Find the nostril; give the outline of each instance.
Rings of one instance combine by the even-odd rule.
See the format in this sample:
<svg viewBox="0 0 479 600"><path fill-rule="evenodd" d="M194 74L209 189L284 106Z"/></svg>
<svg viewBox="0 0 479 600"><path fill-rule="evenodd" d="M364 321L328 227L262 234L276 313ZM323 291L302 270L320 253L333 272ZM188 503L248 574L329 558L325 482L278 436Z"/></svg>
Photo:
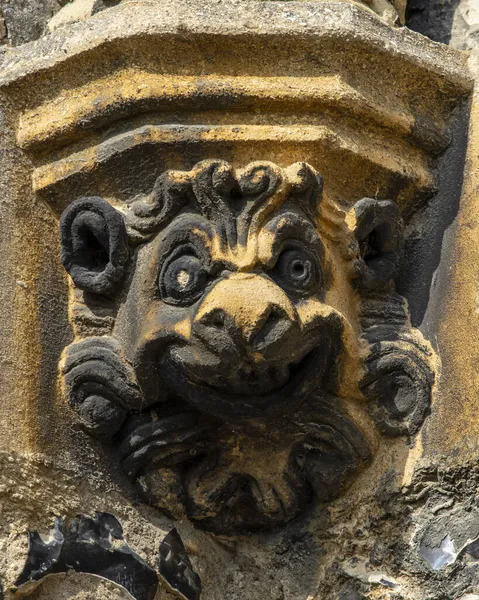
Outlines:
<svg viewBox="0 0 479 600"><path fill-rule="evenodd" d="M272 309L266 319L263 323L261 328L260 331L268 331L280 320L281 316L279 312L274 309Z"/></svg>
<svg viewBox="0 0 479 600"><path fill-rule="evenodd" d="M277 306L272 306L267 317L263 324L262 329L269 328L287 316L284 310Z"/></svg>
<svg viewBox="0 0 479 600"><path fill-rule="evenodd" d="M263 316L263 319L260 325L254 332L250 341L256 343L263 343L269 335L274 331L280 335L281 323L288 324L289 320L285 311L280 306L272 305L267 314Z"/></svg>
<svg viewBox="0 0 479 600"><path fill-rule="evenodd" d="M225 315L224 311L220 309L216 309L204 316L201 320L203 324L209 327L218 328L224 328L225 322Z"/></svg>

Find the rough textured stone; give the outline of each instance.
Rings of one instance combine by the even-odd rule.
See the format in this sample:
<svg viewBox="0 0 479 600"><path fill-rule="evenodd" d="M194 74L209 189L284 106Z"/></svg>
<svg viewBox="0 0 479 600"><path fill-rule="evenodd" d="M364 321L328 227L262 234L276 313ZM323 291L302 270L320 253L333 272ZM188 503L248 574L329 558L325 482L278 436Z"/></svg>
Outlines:
<svg viewBox="0 0 479 600"><path fill-rule="evenodd" d="M45 32L47 24L54 14L59 11L68 0L0 0L0 16L2 23L0 34L0 43L7 44L15 46L26 43L39 38Z"/></svg>
<svg viewBox="0 0 479 600"><path fill-rule="evenodd" d="M409 0L406 13L406 23L408 27L415 31L417 31L436 41L448 44L452 35L452 31L454 24L455 14L459 4L460 0Z"/></svg>
<svg viewBox="0 0 479 600"><path fill-rule="evenodd" d="M478 511L477 324L477 100L472 90L476 59L400 26L390 2L312 2L135 0L116 2L66 4L49 34L28 45L4 49L0 85L2 120L0 187L1 234L0 313L0 588L9 600L28 556L27 532L39 532L36 558L47 568L69 569L76 543L114 558L128 546L148 572L163 573L155 600L189 596L206 600L455 600L477 594L479 520ZM129 597L124 587L92 576L100 571L82 558L74 567L87 573L49 575L29 597L50 600ZM451 40L457 48L474 42L475 13L465 0L456 10ZM61 519L67 543L51 565L42 553L55 518ZM123 539L86 516L109 512L123 527ZM115 583L132 583L117 565L113 569ZM284 393L296 369L303 377ZM458 24L460 14L468 32L466 41Z"/></svg>
<svg viewBox="0 0 479 600"><path fill-rule="evenodd" d="M461 50L470 50L477 49L479 34L479 9L476 0L433 0L429 1L419 0L410 0L406 14L406 22L408 27L423 34L436 41L448 44Z"/></svg>
<svg viewBox="0 0 479 600"><path fill-rule="evenodd" d="M7 44L15 46L35 40L48 31L69 23L86 19L98 12L128 0L0 0L0 44ZM399 15L399 19L403 21L405 9L405 0L357 0L358 5L363 4L383 17L387 22L394 23ZM163 0L149 0L158 4L159 9L162 9ZM355 2L356 0L343 0L347 2ZM215 0L203 0L208 3Z"/></svg>
<svg viewBox="0 0 479 600"><path fill-rule="evenodd" d="M456 9L450 44L462 50L473 50L476 57L479 46L479 8L476 2L472 0L462 0Z"/></svg>
<svg viewBox="0 0 479 600"><path fill-rule="evenodd" d="M121 0L72 0L62 8L48 23L48 29L52 31L61 26L71 23L87 19L97 12L116 5L120 3Z"/></svg>

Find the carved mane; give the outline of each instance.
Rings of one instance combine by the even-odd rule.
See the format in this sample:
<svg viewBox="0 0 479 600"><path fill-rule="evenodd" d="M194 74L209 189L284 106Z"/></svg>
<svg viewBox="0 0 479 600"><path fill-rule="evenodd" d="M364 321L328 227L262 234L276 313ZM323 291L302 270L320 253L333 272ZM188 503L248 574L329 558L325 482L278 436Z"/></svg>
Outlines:
<svg viewBox="0 0 479 600"><path fill-rule="evenodd" d="M205 216L208 220L219 222L218 228L224 235L229 245L245 244L248 236L258 230L269 216L287 203L292 203L299 207L309 219L318 224L323 234L338 239L344 231L344 213L330 200L323 197L323 178L310 166L305 163L295 163L284 170L271 162L254 162L237 171L228 162L208 160L199 163L190 171L167 171L158 178L150 194L134 200L125 214L128 234L133 243L143 243L164 227L183 209L188 208Z"/></svg>

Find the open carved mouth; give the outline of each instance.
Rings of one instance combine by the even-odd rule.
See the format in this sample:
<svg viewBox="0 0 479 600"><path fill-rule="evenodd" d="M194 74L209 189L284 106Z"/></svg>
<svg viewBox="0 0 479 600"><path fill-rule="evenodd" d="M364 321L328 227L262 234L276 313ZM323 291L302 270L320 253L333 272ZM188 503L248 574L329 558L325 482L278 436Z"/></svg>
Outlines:
<svg viewBox="0 0 479 600"><path fill-rule="evenodd" d="M219 376L205 380L184 370L170 357L164 359L162 371L165 382L173 392L180 395L184 400L202 411L218 417L251 417L269 414L274 415L283 411L286 405L291 410L316 387L330 366L331 350L331 341L327 337L300 359L286 364L284 368L270 367L271 371L258 369L248 372L236 371L234 376L221 380ZM242 376L246 376L244 381L239 381Z"/></svg>
<svg viewBox="0 0 479 600"><path fill-rule="evenodd" d="M265 395L280 391L292 381L300 379L302 374L316 353L316 349L314 349L301 358L281 366L274 366L262 365L251 362L244 361L238 370L230 377L218 376L207 383L197 380L196 383L202 384L220 391L226 392L230 395L239 395L250 396Z"/></svg>

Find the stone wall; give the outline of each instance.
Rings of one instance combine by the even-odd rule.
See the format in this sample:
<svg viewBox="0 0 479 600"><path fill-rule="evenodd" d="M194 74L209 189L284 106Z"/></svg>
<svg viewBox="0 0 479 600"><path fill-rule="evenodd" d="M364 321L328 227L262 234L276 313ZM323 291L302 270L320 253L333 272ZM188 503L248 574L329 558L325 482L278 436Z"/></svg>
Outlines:
<svg viewBox="0 0 479 600"><path fill-rule="evenodd" d="M114 598L212 600L473 600L479 597L479 564L477 368L479 253L477 207L476 9L473 2L359 1L155 0L32 2L0 1L4 24L0 89L0 252L0 597L45 600Z"/></svg>

